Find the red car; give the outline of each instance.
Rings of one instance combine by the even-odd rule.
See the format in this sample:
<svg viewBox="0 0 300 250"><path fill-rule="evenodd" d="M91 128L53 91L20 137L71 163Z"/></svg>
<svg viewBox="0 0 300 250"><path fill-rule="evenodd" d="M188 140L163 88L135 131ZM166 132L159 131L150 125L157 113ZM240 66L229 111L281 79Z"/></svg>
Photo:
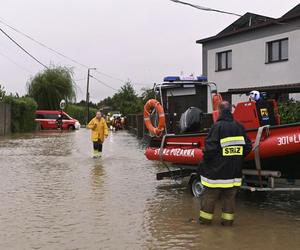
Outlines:
<svg viewBox="0 0 300 250"><path fill-rule="evenodd" d="M41 129L56 129L60 128L60 122L61 124L61 128L64 130L72 130L79 129L80 125L79 121L71 117L66 113L63 111L64 112L53 110L37 110L36 113L36 117L35 121L39 123ZM61 118L59 117L62 116Z"/></svg>

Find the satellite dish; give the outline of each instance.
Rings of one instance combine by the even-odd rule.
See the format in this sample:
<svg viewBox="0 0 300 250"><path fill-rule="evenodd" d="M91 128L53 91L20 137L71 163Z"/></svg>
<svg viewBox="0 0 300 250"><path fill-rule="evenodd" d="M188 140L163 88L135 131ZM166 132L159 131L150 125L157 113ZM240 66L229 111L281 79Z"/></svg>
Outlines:
<svg viewBox="0 0 300 250"><path fill-rule="evenodd" d="M66 102L63 98L63 100L61 100L60 105L60 109L63 110L64 110L66 106Z"/></svg>

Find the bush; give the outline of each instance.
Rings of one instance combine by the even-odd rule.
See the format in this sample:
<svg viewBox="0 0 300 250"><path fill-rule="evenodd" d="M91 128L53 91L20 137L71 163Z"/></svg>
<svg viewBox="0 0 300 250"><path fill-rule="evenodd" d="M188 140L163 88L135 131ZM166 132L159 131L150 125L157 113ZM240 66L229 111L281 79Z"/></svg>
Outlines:
<svg viewBox="0 0 300 250"><path fill-rule="evenodd" d="M68 104L66 109L65 112L73 118L78 120L81 124L85 124L86 108L86 107L73 104ZM91 119L94 117L97 110L98 109L93 108L89 108L89 119Z"/></svg>
<svg viewBox="0 0 300 250"><path fill-rule="evenodd" d="M278 107L279 113L281 117L281 123L283 124L287 124L291 123L300 122L300 101L290 100L289 101L278 103Z"/></svg>
<svg viewBox="0 0 300 250"><path fill-rule="evenodd" d="M28 97L20 97L22 98L11 96L5 96L4 98L4 102L7 103L11 104L11 132L15 133L18 132L30 132L35 130L36 128L35 117L35 112L37 108L37 104L32 98Z"/></svg>

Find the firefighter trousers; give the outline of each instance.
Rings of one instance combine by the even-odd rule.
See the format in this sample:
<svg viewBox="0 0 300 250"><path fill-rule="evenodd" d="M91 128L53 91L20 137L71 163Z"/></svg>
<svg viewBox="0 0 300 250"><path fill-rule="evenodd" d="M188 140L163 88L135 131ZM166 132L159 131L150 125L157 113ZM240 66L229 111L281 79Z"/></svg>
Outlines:
<svg viewBox="0 0 300 250"><path fill-rule="evenodd" d="M93 145L94 151L102 152L103 145L101 141L99 140L97 141L93 141Z"/></svg>
<svg viewBox="0 0 300 250"><path fill-rule="evenodd" d="M221 198L222 206L222 212L221 221L222 225L232 225L234 220L235 203L235 199L237 192L238 188L237 187L229 188L211 188L205 187L203 194L201 198L201 206L200 215L199 219L201 223L209 224L212 222L214 214L215 205L219 198Z"/></svg>

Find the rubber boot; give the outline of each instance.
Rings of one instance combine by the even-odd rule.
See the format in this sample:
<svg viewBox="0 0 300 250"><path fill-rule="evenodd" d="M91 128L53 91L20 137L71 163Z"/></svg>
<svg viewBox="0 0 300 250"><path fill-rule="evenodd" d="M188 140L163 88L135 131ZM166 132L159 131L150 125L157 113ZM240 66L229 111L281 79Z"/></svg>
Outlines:
<svg viewBox="0 0 300 250"><path fill-rule="evenodd" d="M95 150L93 152L93 158L98 158L98 152L99 151Z"/></svg>

